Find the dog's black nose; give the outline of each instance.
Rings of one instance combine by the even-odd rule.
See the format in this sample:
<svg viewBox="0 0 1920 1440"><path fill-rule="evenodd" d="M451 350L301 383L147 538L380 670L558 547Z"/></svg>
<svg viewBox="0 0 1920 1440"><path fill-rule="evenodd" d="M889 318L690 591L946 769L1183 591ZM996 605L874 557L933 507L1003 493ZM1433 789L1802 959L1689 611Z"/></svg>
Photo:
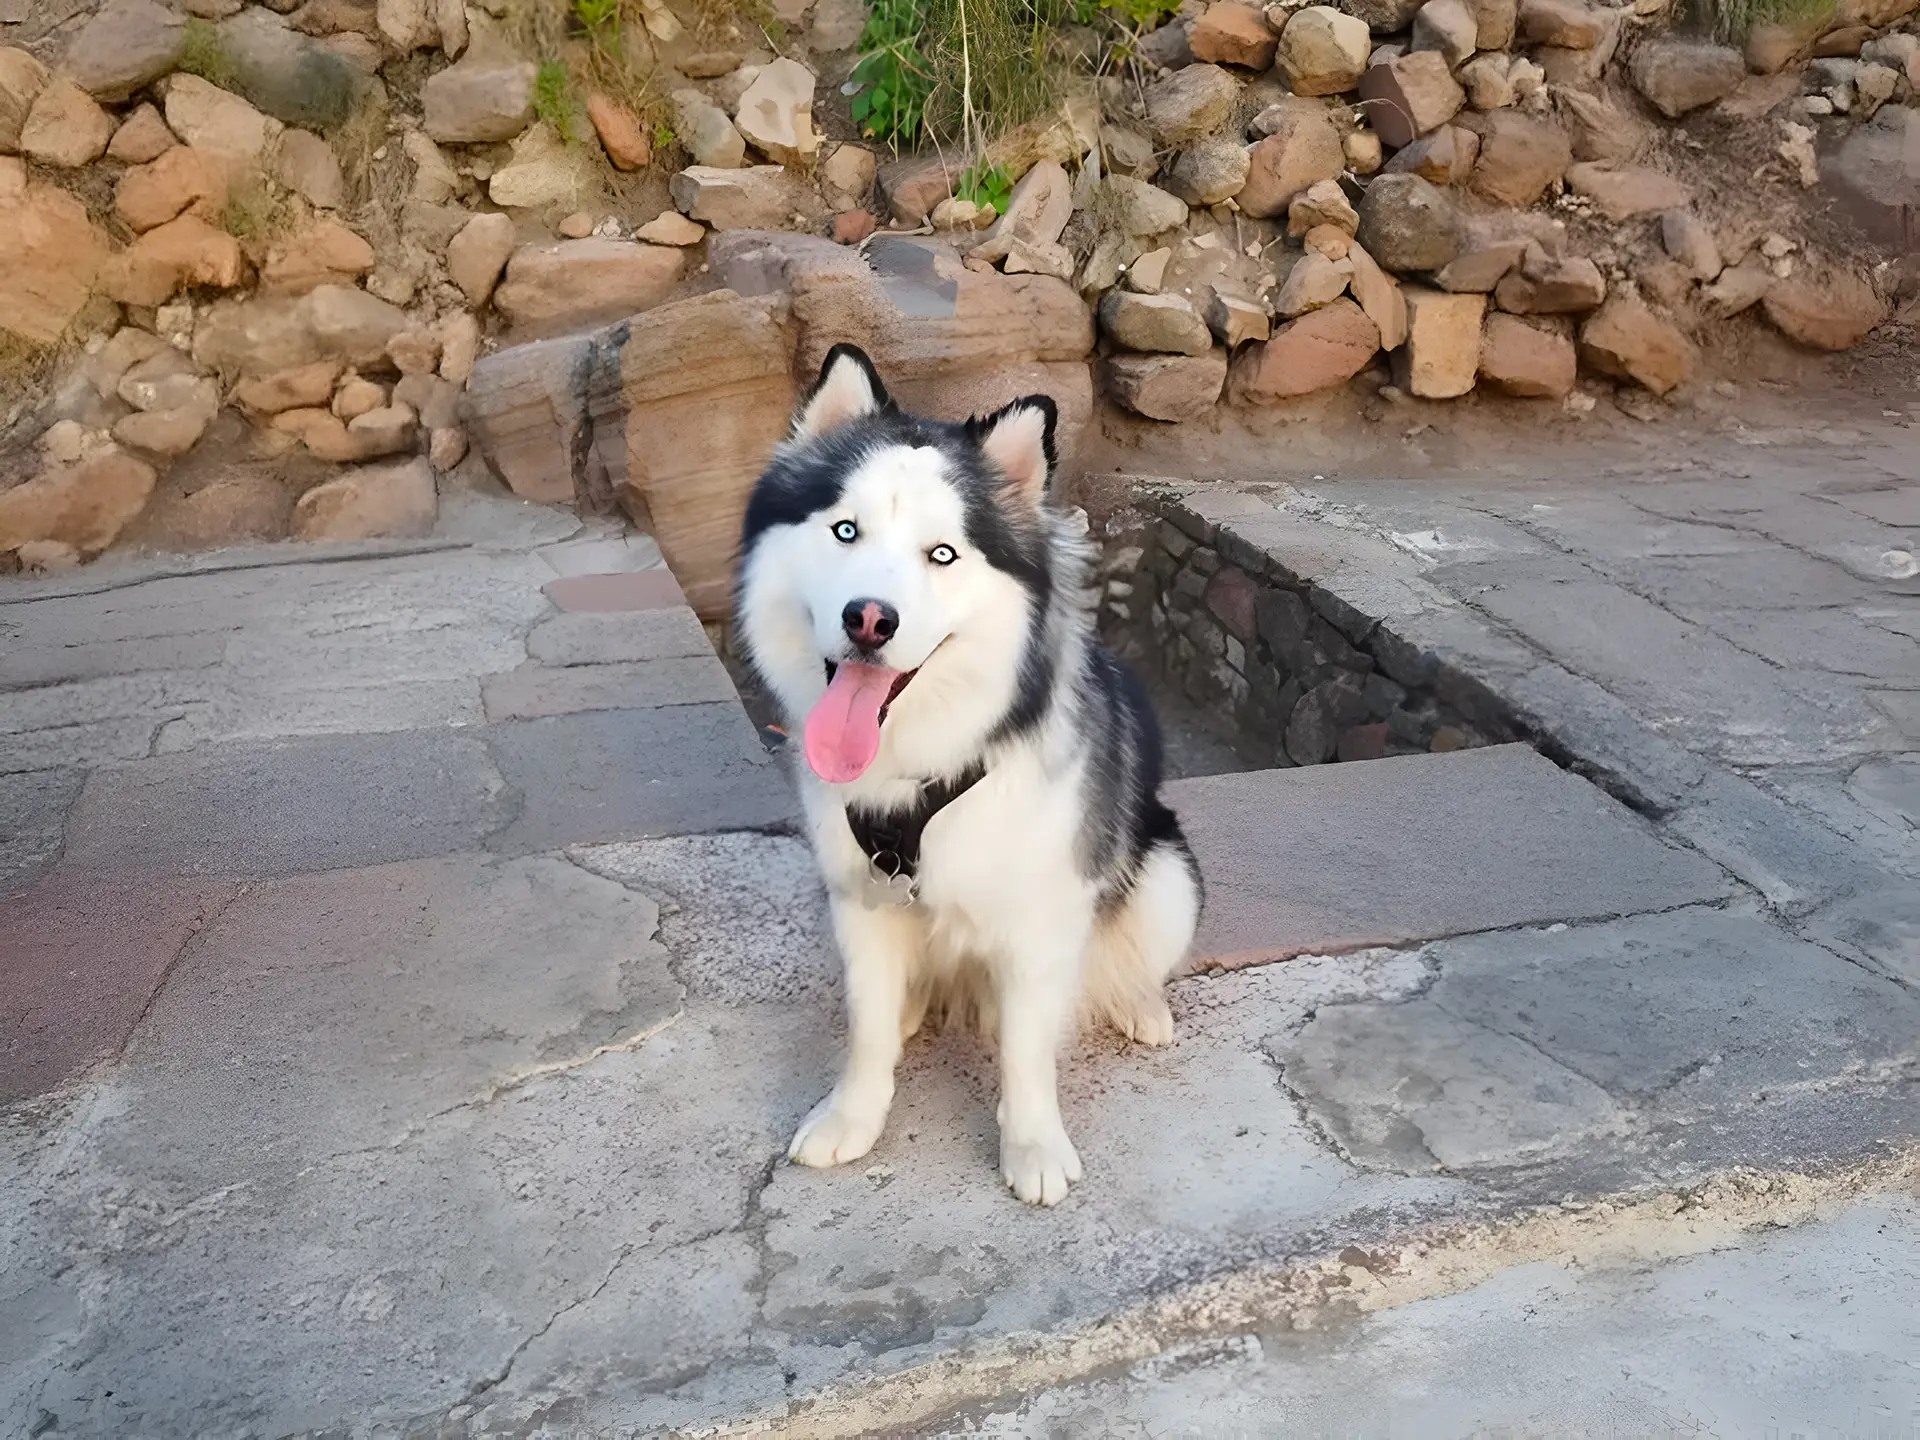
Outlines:
<svg viewBox="0 0 1920 1440"><path fill-rule="evenodd" d="M842 610L843 629L855 646L865 650L877 649L887 643L898 630L899 614L892 605L876 599L862 598L849 601Z"/></svg>

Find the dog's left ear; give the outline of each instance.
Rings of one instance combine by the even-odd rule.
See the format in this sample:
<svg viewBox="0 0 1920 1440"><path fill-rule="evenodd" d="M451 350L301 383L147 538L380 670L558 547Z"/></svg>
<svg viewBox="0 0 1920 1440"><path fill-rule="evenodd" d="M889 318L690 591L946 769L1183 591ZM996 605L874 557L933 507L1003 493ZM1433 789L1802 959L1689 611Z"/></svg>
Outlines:
<svg viewBox="0 0 1920 1440"><path fill-rule="evenodd" d="M876 412L893 404L870 358L857 346L841 342L830 349L823 363L820 377L793 417L790 439L811 440L851 421Z"/></svg>
<svg viewBox="0 0 1920 1440"><path fill-rule="evenodd" d="M993 414L970 422L983 452L1006 476L1008 498L1037 508L1045 497L1057 462L1056 443L1057 407L1049 396L1037 394L1019 398Z"/></svg>

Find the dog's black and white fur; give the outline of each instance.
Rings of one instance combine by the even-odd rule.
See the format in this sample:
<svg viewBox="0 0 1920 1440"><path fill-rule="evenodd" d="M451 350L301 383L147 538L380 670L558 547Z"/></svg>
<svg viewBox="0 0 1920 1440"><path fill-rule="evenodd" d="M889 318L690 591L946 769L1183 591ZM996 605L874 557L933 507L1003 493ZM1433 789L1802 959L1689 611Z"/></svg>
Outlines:
<svg viewBox="0 0 1920 1440"><path fill-rule="evenodd" d="M898 409L861 350L837 346L750 499L742 541L736 629L755 673L781 706L797 741L800 785L845 964L851 1047L840 1082L802 1123L789 1152L798 1163L827 1167L866 1155L884 1128L902 1047L932 1006L968 1009L1000 1046L1002 1173L1021 1200L1053 1205L1082 1174L1056 1096L1056 1051L1082 1011L1103 1017L1133 1039L1157 1047L1173 1038L1163 985L1187 952L1202 903L1198 872L1173 814L1160 802L1160 734L1141 684L1095 640L1090 548L1080 526L1045 503L1055 462L1053 402L1038 395L962 424L926 420ZM898 857L869 855L855 829L925 818L912 885L882 884Z"/></svg>

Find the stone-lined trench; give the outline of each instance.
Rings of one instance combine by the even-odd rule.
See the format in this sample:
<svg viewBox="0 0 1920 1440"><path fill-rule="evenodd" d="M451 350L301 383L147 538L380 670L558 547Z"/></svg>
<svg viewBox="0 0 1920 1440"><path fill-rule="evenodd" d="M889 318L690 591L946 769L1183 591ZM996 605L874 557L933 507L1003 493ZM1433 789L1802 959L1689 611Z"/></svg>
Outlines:
<svg viewBox="0 0 1920 1440"><path fill-rule="evenodd" d="M1373 618L1326 599L1266 553L1199 518L1176 502L1140 494L1135 509L1105 540L1100 630L1103 640L1139 671L1176 727L1191 715L1231 745L1246 768L1315 764L1464 749L1521 738L1482 717L1477 725L1435 694L1433 661L1380 633Z"/></svg>

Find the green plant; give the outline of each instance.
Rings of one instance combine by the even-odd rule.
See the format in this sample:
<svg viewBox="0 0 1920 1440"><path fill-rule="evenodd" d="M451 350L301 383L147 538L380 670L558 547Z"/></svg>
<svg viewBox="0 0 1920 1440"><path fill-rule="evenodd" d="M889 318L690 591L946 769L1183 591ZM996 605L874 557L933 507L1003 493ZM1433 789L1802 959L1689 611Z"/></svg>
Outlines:
<svg viewBox="0 0 1920 1440"><path fill-rule="evenodd" d="M238 78L237 65L225 47L214 24L208 20L197 16L188 18L183 28L181 48L175 69L198 77L222 88L233 88Z"/></svg>
<svg viewBox="0 0 1920 1440"><path fill-rule="evenodd" d="M1835 13L1836 0L1689 0L1689 18L1696 27L1727 43L1740 43L1752 29L1765 24L1785 24L1815 30Z"/></svg>
<svg viewBox="0 0 1920 1440"><path fill-rule="evenodd" d="M979 206L991 205L996 214L1004 215L1007 211L1014 183L1013 178L1003 166L974 166L963 172L957 180L954 191L955 198L967 200Z"/></svg>
<svg viewBox="0 0 1920 1440"><path fill-rule="evenodd" d="M572 77L565 63L558 59L550 58L541 62L536 73L533 104L536 117L550 126L561 139L570 142L575 138L574 123L574 90Z"/></svg>
<svg viewBox="0 0 1920 1440"><path fill-rule="evenodd" d="M926 103L934 88L933 70L919 43L925 16L922 0L876 0L858 42L861 56L849 79L860 88L851 100L851 115L863 134L894 146L913 143L921 131Z"/></svg>
<svg viewBox="0 0 1920 1440"><path fill-rule="evenodd" d="M621 0L573 0L573 13L591 37L609 28L617 36L620 22Z"/></svg>
<svg viewBox="0 0 1920 1440"><path fill-rule="evenodd" d="M290 197L273 186L257 172L250 172L230 187L222 215L223 228L237 239L249 244L265 244L287 233L293 226L294 210Z"/></svg>
<svg viewBox="0 0 1920 1440"><path fill-rule="evenodd" d="M653 137L653 146L656 151L663 150L677 142L677 134L670 125L663 122L656 124Z"/></svg>
<svg viewBox="0 0 1920 1440"><path fill-rule="evenodd" d="M1136 29L1154 26L1179 9L1180 0L1100 0L1100 9L1113 12L1123 17Z"/></svg>

